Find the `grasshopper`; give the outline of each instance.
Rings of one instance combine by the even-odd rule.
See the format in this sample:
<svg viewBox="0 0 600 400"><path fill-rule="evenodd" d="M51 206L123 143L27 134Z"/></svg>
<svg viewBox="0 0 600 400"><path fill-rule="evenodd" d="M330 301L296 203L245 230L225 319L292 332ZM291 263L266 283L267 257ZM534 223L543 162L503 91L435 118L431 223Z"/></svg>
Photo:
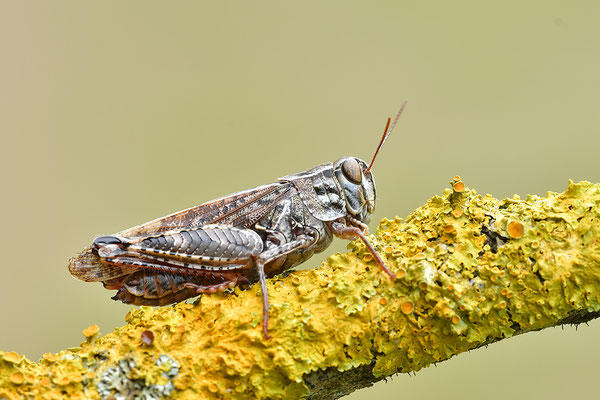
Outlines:
<svg viewBox="0 0 600 400"><path fill-rule="evenodd" d="M276 182L232 194L146 223L109 236L96 237L91 246L70 260L69 271L76 278L90 282L102 282L105 288L118 291L112 299L135 305L161 306L178 302L197 295L260 282L263 302L263 336L269 339L268 328L269 303L266 279L298 265L329 246L334 236L350 240L361 239L382 269L391 279L395 278L368 240L368 223L375 206L375 184L371 169L379 151L394 127L406 104L405 100L390 127L390 117L370 164L356 157L344 157L333 163L322 164L306 171L280 178Z"/></svg>

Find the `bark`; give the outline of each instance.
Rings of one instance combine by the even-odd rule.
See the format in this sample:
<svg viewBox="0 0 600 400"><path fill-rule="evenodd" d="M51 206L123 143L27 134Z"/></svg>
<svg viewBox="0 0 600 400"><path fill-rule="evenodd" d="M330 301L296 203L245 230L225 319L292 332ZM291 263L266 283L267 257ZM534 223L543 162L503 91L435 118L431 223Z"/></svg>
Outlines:
<svg viewBox="0 0 600 400"><path fill-rule="evenodd" d="M412 213L405 221L383 219L372 242L396 276L394 282L383 272L361 242L352 242L349 253L332 255L321 267L272 279L267 283L271 305L270 340L262 339L260 287L205 296L191 304L179 304L171 307L134 309L127 315L127 324L102 337L93 326L84 331L86 339L80 347L46 355L36 364L13 352L0 353L0 399L31 395L37 398L209 398L286 398L335 399L393 374L416 371L465 351L519 334L562 324L579 324L599 316L600 308L600 185L571 182L565 193L498 200L466 189L457 178L449 189Z"/></svg>

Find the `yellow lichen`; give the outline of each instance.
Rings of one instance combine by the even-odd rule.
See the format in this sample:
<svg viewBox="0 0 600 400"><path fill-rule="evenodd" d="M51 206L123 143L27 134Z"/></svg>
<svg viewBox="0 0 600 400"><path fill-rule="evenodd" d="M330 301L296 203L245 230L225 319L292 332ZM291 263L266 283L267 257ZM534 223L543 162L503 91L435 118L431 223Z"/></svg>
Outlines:
<svg viewBox="0 0 600 400"><path fill-rule="evenodd" d="M10 375L10 381L15 384L18 385L22 384L25 380L25 378L22 372L15 372Z"/></svg>
<svg viewBox="0 0 600 400"><path fill-rule="evenodd" d="M82 331L83 335L88 338L93 336L100 331L98 325L92 325Z"/></svg>
<svg viewBox="0 0 600 400"><path fill-rule="evenodd" d="M463 182L459 181L453 184L453 190L456 192L462 192L465 190L465 186Z"/></svg>
<svg viewBox="0 0 600 400"><path fill-rule="evenodd" d="M59 358L57 354L49 353L44 353L43 355L43 359L48 361L51 362L56 362Z"/></svg>
<svg viewBox="0 0 600 400"><path fill-rule="evenodd" d="M508 223L507 227L507 231L510 237L513 238L518 238L522 237L524 233L524 229L523 224L518 221L512 221Z"/></svg>
<svg viewBox="0 0 600 400"><path fill-rule="evenodd" d="M413 311L414 307L414 304L410 301L406 301L402 303L401 308L402 312L405 314L409 314Z"/></svg>
<svg viewBox="0 0 600 400"><path fill-rule="evenodd" d="M2 358L6 361L16 364L20 363L22 361L24 357L15 352L7 352L2 354Z"/></svg>
<svg viewBox="0 0 600 400"><path fill-rule="evenodd" d="M597 312L600 306L600 185L571 183L564 194L549 193L546 198L531 197L497 200L460 186L459 176L442 196L435 196L405 219L382 220L373 242L388 266L397 274L394 281L383 273L361 241L349 244L350 253L332 255L321 268L295 272L287 276L268 280L271 340L262 338L262 298L258 284L249 289L203 296L193 304L178 304L170 307L133 309L126 315L127 324L100 338L88 327L89 338L79 347L44 356L40 363L33 363L14 352L0 353L0 397L12 398L24 393L39 398L107 398L121 390L134 390L127 382L144 382L145 395L175 390L179 399L212 398L294 399L310 393L303 379L312 372L329 368L345 371L374 362L373 374L379 377L402 371L415 371L456 354L520 332L539 329L555 324L575 311ZM528 227L521 233L515 223Z"/></svg>

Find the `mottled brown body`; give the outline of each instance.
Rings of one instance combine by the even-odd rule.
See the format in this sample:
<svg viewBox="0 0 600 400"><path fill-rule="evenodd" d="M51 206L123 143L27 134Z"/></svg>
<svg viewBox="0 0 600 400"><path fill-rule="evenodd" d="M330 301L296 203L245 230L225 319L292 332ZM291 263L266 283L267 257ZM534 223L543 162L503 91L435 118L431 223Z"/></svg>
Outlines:
<svg viewBox="0 0 600 400"><path fill-rule="evenodd" d="M237 193L199 205L112 235L97 238L92 246L70 260L69 269L72 275L84 281L101 281L107 289L118 290L113 299L136 305L164 305L184 300L202 293L209 293L259 281L263 292L264 334L268 338L267 328L269 303L266 286L266 279L296 266L329 246L334 235L346 239L362 239L377 261L388 275L394 277L367 239L367 224L375 205L375 185L370 165L355 157L345 157L333 163L322 164L304 172L280 178L277 182ZM378 149L390 133L389 122Z"/></svg>
<svg viewBox="0 0 600 400"><path fill-rule="evenodd" d="M281 182L261 187L210 202L116 234L123 242L127 237L128 249L115 257L102 257L90 248L71 260L69 268L73 275L85 281L103 281L105 288L119 290L114 299L138 305L164 305L184 300L200 293L226 289L237 285L254 283L259 280L253 259L263 250L282 244L291 243L310 234L312 246L299 248L271 259L265 265L265 277L271 277L295 266L328 247L332 240L332 232L324 222L317 219L304 206L296 188L290 182ZM203 232L202 228L206 222L216 232L233 232L249 230L260 240L261 246L238 243L243 250L255 249L257 252L233 253L224 255L239 257L226 259L222 256L228 242L227 238L211 241L221 246L212 248L206 239L189 253L190 247L175 246L173 237L190 232ZM183 285L189 283L199 286L194 290ZM218 216L213 220L207 220L211 214ZM203 257L196 260L190 260L190 256ZM247 205L249 199L255 200Z"/></svg>

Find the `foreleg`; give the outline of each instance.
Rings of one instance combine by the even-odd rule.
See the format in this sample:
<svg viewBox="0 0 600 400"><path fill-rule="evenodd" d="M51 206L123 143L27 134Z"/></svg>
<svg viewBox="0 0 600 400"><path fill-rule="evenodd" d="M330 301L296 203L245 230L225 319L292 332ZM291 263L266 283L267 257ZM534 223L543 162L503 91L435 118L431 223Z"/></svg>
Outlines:
<svg viewBox="0 0 600 400"><path fill-rule="evenodd" d="M354 240L360 238L365 244L370 253L372 254L376 261L384 271L388 275L393 279L395 279L395 274L385 265L383 260L377 252L370 243L365 235L362 230L357 227L352 226L348 226L342 223L337 221L330 222L330 227L333 233L337 236L344 239L350 240Z"/></svg>

